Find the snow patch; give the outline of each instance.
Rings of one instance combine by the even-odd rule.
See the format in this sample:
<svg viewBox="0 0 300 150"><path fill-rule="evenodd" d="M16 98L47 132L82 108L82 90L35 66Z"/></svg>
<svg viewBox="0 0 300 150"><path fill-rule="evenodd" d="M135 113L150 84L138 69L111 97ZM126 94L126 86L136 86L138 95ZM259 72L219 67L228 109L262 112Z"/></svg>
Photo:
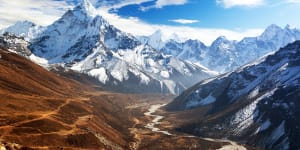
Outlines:
<svg viewBox="0 0 300 150"><path fill-rule="evenodd" d="M251 98L249 99L256 97L259 93L259 88L255 88L248 96L248 98Z"/></svg>
<svg viewBox="0 0 300 150"><path fill-rule="evenodd" d="M140 71L135 69L132 69L131 67L130 72L132 73L136 76L140 78L140 83L142 83L148 85L149 81L150 83L150 78L146 75Z"/></svg>
<svg viewBox="0 0 300 150"><path fill-rule="evenodd" d="M176 89L176 83L174 81L170 80L163 80L163 82L171 93L174 94L176 94L175 87Z"/></svg>
<svg viewBox="0 0 300 150"><path fill-rule="evenodd" d="M129 78L128 73L128 67L126 63L127 62L121 61L119 62L113 66L113 69L112 69L110 74L116 79L121 82L124 80L127 80Z"/></svg>
<svg viewBox="0 0 300 150"><path fill-rule="evenodd" d="M249 105L242 109L237 112L234 116L231 122L232 125L237 125L237 128L235 129L236 133L238 133L253 124L255 118L258 116L259 112L257 108L257 105L261 100L274 94L274 93L277 89L276 88L271 91L266 93L258 98Z"/></svg>
<svg viewBox="0 0 300 150"><path fill-rule="evenodd" d="M109 82L109 77L107 76L105 68L99 68L97 69L92 69L92 70L88 72L88 75L95 77L97 77L99 81L103 83L104 85L108 80Z"/></svg>
<svg viewBox="0 0 300 150"><path fill-rule="evenodd" d="M160 75L165 78L169 78L170 76L168 71L162 71L161 70Z"/></svg>
<svg viewBox="0 0 300 150"><path fill-rule="evenodd" d="M256 130L255 134L256 134L265 130L269 128L271 124L270 120L268 118L264 123L260 125L260 127Z"/></svg>
<svg viewBox="0 0 300 150"><path fill-rule="evenodd" d="M200 100L195 100L197 99L189 101L186 105L186 108L188 108L196 106L201 106L211 104L215 102L216 100L216 98L210 94L211 95L209 95L206 97Z"/></svg>
<svg viewBox="0 0 300 150"><path fill-rule="evenodd" d="M39 57L34 55L35 54L31 54L29 57L29 59L41 66L45 68L47 68L49 66L48 62L49 61L44 58Z"/></svg>

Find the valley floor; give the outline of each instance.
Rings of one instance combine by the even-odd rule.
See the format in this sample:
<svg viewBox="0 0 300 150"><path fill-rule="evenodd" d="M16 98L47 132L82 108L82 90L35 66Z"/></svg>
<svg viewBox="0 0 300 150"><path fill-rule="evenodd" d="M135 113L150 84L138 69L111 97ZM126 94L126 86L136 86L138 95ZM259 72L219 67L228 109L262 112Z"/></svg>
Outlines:
<svg viewBox="0 0 300 150"><path fill-rule="evenodd" d="M161 149L219 149L223 150L230 149L245 150L244 146L225 140L206 139L180 133L173 130L172 122L166 121L163 115L167 114L161 108L167 103L171 101L173 97L169 96L154 95L124 94L105 92L88 92L75 97L68 97L64 99L39 97L25 97L34 101L38 101L38 103L33 103L27 108L18 108L25 106L25 101L21 102L11 97L7 99L3 100L3 104L0 108L0 143L8 149L19 149L23 148L32 149L75 149L79 148L84 149L129 149L133 150L142 149L152 150Z"/></svg>
<svg viewBox="0 0 300 150"><path fill-rule="evenodd" d="M128 108L133 109L138 109L142 112L144 112L142 118L133 118L136 122L135 126L130 129L135 136L136 141L130 145L132 149L197 149L201 149L205 150L207 149L230 150L239 150L254 149L249 147L245 147L232 141L227 140L204 138L197 137L195 136L189 135L172 130L173 126L172 127L172 122L163 120L164 118L169 116L162 116L167 114L161 107L165 106L171 99L166 97L166 100L156 100L148 101L145 106L145 103L141 103L140 105L135 105Z"/></svg>

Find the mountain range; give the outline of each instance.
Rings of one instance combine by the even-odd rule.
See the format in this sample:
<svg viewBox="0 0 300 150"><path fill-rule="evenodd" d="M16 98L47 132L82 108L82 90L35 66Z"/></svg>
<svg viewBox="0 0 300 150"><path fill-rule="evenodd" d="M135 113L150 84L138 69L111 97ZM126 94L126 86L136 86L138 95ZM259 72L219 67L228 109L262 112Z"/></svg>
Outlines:
<svg viewBox="0 0 300 150"><path fill-rule="evenodd" d="M18 23L1 31L2 33L11 32L19 36L25 36L25 41L28 40L28 48L35 56L46 60L50 66L55 64L62 66L68 70L68 69L89 75L98 79L100 84L127 92L150 92L178 94L182 91L196 82L210 77L217 74L202 66L185 61L172 56L166 56L153 48L147 44L143 44L132 35L123 32L111 25L104 19L98 15L95 9L89 1L85 0L73 9L68 11L59 19L52 24L46 27L40 27L27 21Z"/></svg>
<svg viewBox="0 0 300 150"><path fill-rule="evenodd" d="M27 146L40 146L52 144L65 147L94 149L98 148L123 149L146 149L152 146L151 142L164 141L159 145L153 146L160 148L165 146L181 148L191 148L187 143L206 148L218 148L230 143L232 147L245 148L228 140L216 140L218 139L230 139L256 148L271 149L299 149L300 129L299 99L300 95L300 30L292 28L288 25L283 28L273 24L266 28L262 34L256 37L246 37L239 41L232 41L223 36L219 37L209 46L198 40L193 39L181 40L178 35L174 34L167 40L163 39L162 31L158 30L150 36L134 36L117 29L102 17L88 0L83 0L80 4L64 13L65 14L49 26L40 26L28 21L21 21L0 31L0 92L2 105L0 119L0 131L1 135L0 144L3 137L8 141L16 141ZM163 94L180 95L167 105L163 104L169 97ZM29 133L35 136L27 144L25 133ZM174 141L184 143L180 145L174 145ZM46 135L50 135L54 137L51 141ZM149 117L143 112L148 109ZM111 90L118 93L102 91ZM149 123L151 116L155 119ZM138 95L127 93L143 93ZM185 133L191 134L186 137ZM146 107L151 104L151 108Z"/></svg>
<svg viewBox="0 0 300 150"><path fill-rule="evenodd" d="M29 42L28 49L34 54L35 58L39 57L39 60L46 60L49 65L53 64L62 66L68 70L70 69L93 77L99 79L99 84L126 92L139 92L143 91L178 94L195 83L207 78L212 77L220 73L231 71L245 64L276 50L285 45L296 40L300 39L300 31L296 29L292 29L288 25L283 29L275 25L270 25L259 37L247 37L239 41L230 41L226 37L222 36L213 41L211 45L207 46L199 40L191 40L181 41L175 33L170 40L163 41L161 31L159 30L149 36L141 36L137 37L121 31L111 25L102 17L98 15L95 9L89 1L84 0L83 2L72 10L68 10L62 17L49 26L42 27L28 21L20 22L5 29L0 30L1 33L9 32L24 38L24 40ZM146 88L141 88L135 85L141 85Z"/></svg>
<svg viewBox="0 0 300 150"><path fill-rule="evenodd" d="M277 51L256 61L246 65L236 70L201 82L190 88L184 92L171 103L166 108L172 111L182 111L189 110L190 113L193 112L189 119L194 121L181 126L181 130L201 136L223 137L234 139L241 142L247 141L247 144L268 149L300 149L298 141L300 137L299 131L300 115L298 108L299 107L300 85L300 42L296 41ZM198 114L197 118L194 114Z"/></svg>
<svg viewBox="0 0 300 150"><path fill-rule="evenodd" d="M295 28L291 28L288 24L284 29L274 24L272 24L266 28L264 32L260 36L254 37L246 37L239 41L233 41L229 40L224 36L219 37L208 46L198 40L194 40L190 39L182 42L174 34L174 39L163 40L162 36L162 32L159 30L149 36L144 36L140 38L143 43L147 43L161 52L166 55L171 55L183 60L186 60L195 63L200 64L214 71L218 72L223 73L234 70L243 65L249 62L256 60L264 55L277 50L282 47L290 43L300 39L300 31Z"/></svg>

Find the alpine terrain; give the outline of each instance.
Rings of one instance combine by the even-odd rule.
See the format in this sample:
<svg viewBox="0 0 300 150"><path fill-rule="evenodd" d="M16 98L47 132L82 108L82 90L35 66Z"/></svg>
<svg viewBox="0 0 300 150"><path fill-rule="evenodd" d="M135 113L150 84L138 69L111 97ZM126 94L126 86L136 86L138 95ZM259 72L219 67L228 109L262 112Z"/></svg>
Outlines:
<svg viewBox="0 0 300 150"><path fill-rule="evenodd" d="M233 41L229 40L224 36L219 37L209 46L207 46L199 40L195 40L189 39L185 41L180 40L177 35L171 36L169 40L163 40L161 31L157 31L151 35L147 37L141 37L140 39L143 43L147 43L153 47L159 50L166 55L171 55L183 60L187 60L194 63L200 64L212 70L219 72L223 72L231 71L237 68L266 54L270 52L275 51L284 46L296 40L300 40L300 30L291 28L288 24L284 29L274 24L272 24L266 28L264 32L258 37L246 37L239 41Z"/></svg>
<svg viewBox="0 0 300 150"><path fill-rule="evenodd" d="M167 105L167 110L178 111L183 120L190 120L180 125L178 130L202 136L219 137L224 137L267 149L300 149L299 140L300 136L299 121L299 100L300 93L299 88L300 82L300 42L297 41L279 50L274 53L264 57L259 60L246 65L232 72L221 75L201 82L190 88L177 97L174 101Z"/></svg>
<svg viewBox="0 0 300 150"><path fill-rule="evenodd" d="M108 1L102 0L69 0L65 1L51 0L38 1L32 0L24 2L13 0L0 3L0 26L5 28L0 29L0 150L43 150L47 149L122 150L275 150L299 150L300 128L300 30L287 25L283 29L269 20L281 25L294 22L286 21L292 17L271 19L276 9L280 5L300 5L295 1L288 1L272 5L265 10L261 9L275 2L255 1L247 2L219 0L205 0L201 1L183 0L179 1L149 0ZM247 14L254 10L261 14L265 14L271 18L264 20L265 15L258 16L262 21L257 22L257 18L250 18L255 25L249 24ZM246 25L238 29L232 29L238 26L242 19ZM195 11L206 12L212 9L214 13L204 13L205 17ZM261 25L272 24L262 31ZM286 16L280 8L280 16ZM32 21L16 21L24 18ZM243 6L248 9L236 9ZM211 5L203 8L202 4ZM48 25L40 26L39 23ZM208 39L211 44L207 45Z"/></svg>
<svg viewBox="0 0 300 150"><path fill-rule="evenodd" d="M215 75L217 73L199 65L184 61L178 58L171 56L166 56L147 44L143 44L133 36L123 32L111 25L104 19L98 15L95 9L89 1L85 0L72 10L67 11L63 16L52 24L46 27L40 27L27 21L18 23L1 31L2 33L9 32L16 34L18 36L24 36L30 42L29 48L32 53L36 56L47 60L50 65L54 64L62 66L66 69L75 71L86 74L99 80L99 84L126 92L150 92L178 94L185 89L197 82Z"/></svg>

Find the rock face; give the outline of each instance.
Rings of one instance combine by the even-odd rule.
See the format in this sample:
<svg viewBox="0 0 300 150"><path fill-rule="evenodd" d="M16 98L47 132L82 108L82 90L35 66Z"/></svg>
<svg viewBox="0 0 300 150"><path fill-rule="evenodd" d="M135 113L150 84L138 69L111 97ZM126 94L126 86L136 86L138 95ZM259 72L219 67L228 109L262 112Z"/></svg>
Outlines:
<svg viewBox="0 0 300 150"><path fill-rule="evenodd" d="M70 69L97 78L101 84L119 91L130 92L150 92L178 94L185 89L197 82L217 74L201 66L184 61L172 56L166 56L147 44L143 44L133 36L123 32L111 25L98 14L90 2L84 0L72 10L67 11L63 16L51 25L45 27L33 38L29 38L30 43L29 48L34 55L47 60L48 64L53 65L53 64L62 66L66 69Z"/></svg>
<svg viewBox="0 0 300 150"><path fill-rule="evenodd" d="M195 111L200 109L204 111L200 114L191 117L197 118L193 123L183 126L181 130L202 136L225 137L235 139L242 142L246 141L251 145L260 146L269 149L300 149L299 141L300 133L299 125L300 121L300 113L298 109L300 105L299 101L300 91L300 42L297 41L277 51L273 54L264 57L257 61L242 67L232 72L207 80L201 82L184 92L166 107L170 110L176 111L185 110Z"/></svg>
<svg viewBox="0 0 300 150"><path fill-rule="evenodd" d="M29 59L34 62L46 68L48 68L49 67L48 62L46 59L39 57L38 57L34 54L31 51L28 47L30 44L29 42L24 39L24 37L20 37L10 33L7 32L0 36L0 47L7 49L10 51L18 54L25 57L25 58Z"/></svg>
<svg viewBox="0 0 300 150"><path fill-rule="evenodd" d="M33 53L27 48L29 45L29 44L23 37L19 37L15 35L8 32L7 32L0 36L0 46L2 46L2 47L18 53L19 54L26 57L30 56Z"/></svg>

